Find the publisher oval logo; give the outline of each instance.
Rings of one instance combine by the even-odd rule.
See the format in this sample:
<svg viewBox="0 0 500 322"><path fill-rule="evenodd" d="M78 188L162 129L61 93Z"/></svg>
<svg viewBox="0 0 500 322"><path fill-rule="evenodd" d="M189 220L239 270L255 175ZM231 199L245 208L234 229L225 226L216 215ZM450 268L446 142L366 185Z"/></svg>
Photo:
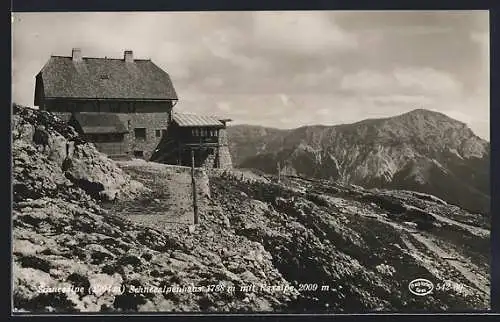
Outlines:
<svg viewBox="0 0 500 322"><path fill-rule="evenodd" d="M408 287L410 292L415 295L420 296L424 296L429 294L433 291L434 287L434 284L430 281L426 279L420 278L414 280L410 282Z"/></svg>

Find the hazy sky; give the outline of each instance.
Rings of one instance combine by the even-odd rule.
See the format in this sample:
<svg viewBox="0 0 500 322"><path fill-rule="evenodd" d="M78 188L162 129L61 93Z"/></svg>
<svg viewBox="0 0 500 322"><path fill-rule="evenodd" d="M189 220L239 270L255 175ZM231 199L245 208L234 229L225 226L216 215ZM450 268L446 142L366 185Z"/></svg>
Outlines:
<svg viewBox="0 0 500 322"><path fill-rule="evenodd" d="M83 57L123 57L124 49L132 49L136 58L149 58L170 74L179 97L177 111L220 115L233 118L234 122L288 128L309 124L334 124L355 122L361 119L397 115L416 108L426 108L442 112L469 125L477 135L489 140L489 20L487 11L437 11L431 12L332 11L283 12L245 12L59 13L31 13L13 14L13 100L21 104L33 106L34 78L52 54L70 56L73 47L81 48Z"/></svg>

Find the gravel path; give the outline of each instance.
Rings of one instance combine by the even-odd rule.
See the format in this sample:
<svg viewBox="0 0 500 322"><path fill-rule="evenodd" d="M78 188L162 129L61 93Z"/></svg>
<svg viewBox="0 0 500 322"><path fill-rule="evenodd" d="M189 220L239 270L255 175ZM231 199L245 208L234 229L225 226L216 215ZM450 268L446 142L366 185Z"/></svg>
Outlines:
<svg viewBox="0 0 500 322"><path fill-rule="evenodd" d="M165 165L137 160L131 161L121 161L117 163L124 171L137 181L141 182L155 192L151 195L146 195L139 199L128 202L127 204L115 205L112 209L131 220L144 225L155 227L161 226L166 229L170 228L174 224L190 224L194 223L191 178L190 169L185 167L173 166Z"/></svg>

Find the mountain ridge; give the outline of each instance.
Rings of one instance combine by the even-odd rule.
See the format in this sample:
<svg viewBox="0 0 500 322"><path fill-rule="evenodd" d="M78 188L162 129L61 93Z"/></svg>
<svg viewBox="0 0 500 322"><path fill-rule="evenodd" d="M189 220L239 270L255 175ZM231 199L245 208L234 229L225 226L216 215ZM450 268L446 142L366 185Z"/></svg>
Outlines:
<svg viewBox="0 0 500 322"><path fill-rule="evenodd" d="M351 124L303 126L295 129L286 130L244 125L235 125L228 128L231 154L236 166L244 168L253 168L275 174L278 161L286 174L358 184L370 188L381 187L399 189L408 189L432 194L476 212L489 213L489 142L479 137L464 123L456 120L442 113L424 109L416 109L409 112L386 118L367 119Z"/></svg>
<svg viewBox="0 0 500 322"><path fill-rule="evenodd" d="M245 123L230 125L229 124L228 128L234 128L243 127L252 128L255 130L259 129L263 129L275 131L280 132L284 132L296 130L302 128L320 128L335 127L348 126L360 124L372 121L382 121L397 118L401 118L410 115L426 114L431 115L438 116L454 121L454 122L462 124L467 127L466 123L452 118L444 113L439 112L432 110L422 108L418 108L407 112L393 116L373 118L368 118L361 120L349 123L329 124L322 124L318 123L289 128L279 128L270 126L266 126L255 124ZM479 136L473 132L475 136L489 143L489 141Z"/></svg>

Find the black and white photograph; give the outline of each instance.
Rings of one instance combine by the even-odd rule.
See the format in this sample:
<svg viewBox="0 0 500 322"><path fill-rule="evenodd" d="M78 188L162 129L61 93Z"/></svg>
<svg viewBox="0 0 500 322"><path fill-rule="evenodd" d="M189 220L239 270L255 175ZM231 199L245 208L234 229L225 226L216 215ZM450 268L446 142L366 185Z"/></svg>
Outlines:
<svg viewBox="0 0 500 322"><path fill-rule="evenodd" d="M14 314L147 314L151 312L170 314L335 314L481 312L490 311L491 263L490 122L490 28L488 11L311 11L12 12L12 249L12 309Z"/></svg>

